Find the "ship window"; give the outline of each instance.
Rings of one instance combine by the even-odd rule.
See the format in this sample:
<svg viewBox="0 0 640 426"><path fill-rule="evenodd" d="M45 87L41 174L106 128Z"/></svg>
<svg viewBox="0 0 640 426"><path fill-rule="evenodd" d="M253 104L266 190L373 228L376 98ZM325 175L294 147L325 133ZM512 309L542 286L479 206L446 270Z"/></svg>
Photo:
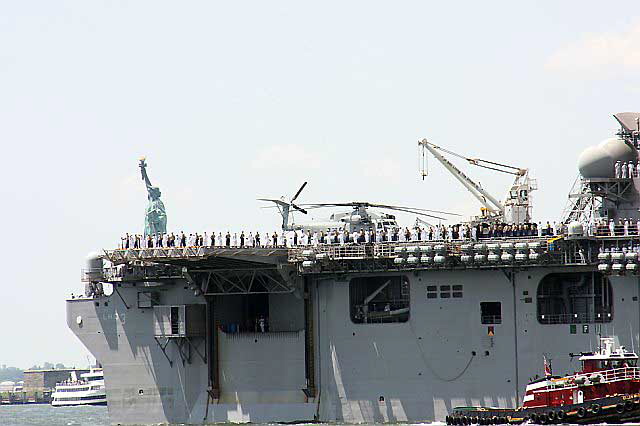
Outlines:
<svg viewBox="0 0 640 426"><path fill-rule="evenodd" d="M402 276L374 276L354 278L350 282L350 308L351 320L355 323L382 323L405 322L409 319L410 302L409 297L409 280Z"/></svg>
<svg viewBox="0 0 640 426"><path fill-rule="evenodd" d="M438 288L436 285L430 285L428 286L427 287L427 299L436 299L438 296L438 292L437 294Z"/></svg>
<svg viewBox="0 0 640 426"><path fill-rule="evenodd" d="M540 281L537 291L537 313L538 321L542 324L582 324L611 322L613 318L613 302L612 289L608 278L598 272L590 272L588 273L553 273L546 276Z"/></svg>
<svg viewBox="0 0 640 426"><path fill-rule="evenodd" d="M501 313L501 302L480 302L481 314L481 324L501 324L502 320Z"/></svg>
<svg viewBox="0 0 640 426"><path fill-rule="evenodd" d="M441 298L450 298L450 293L448 292L441 292L440 295Z"/></svg>
<svg viewBox="0 0 640 426"><path fill-rule="evenodd" d="M450 291L450 286L448 285L441 285L440 287L440 291Z"/></svg>
<svg viewBox="0 0 640 426"><path fill-rule="evenodd" d="M180 330L180 328L179 307L171 307L170 310L170 320L171 334L174 335L178 335Z"/></svg>

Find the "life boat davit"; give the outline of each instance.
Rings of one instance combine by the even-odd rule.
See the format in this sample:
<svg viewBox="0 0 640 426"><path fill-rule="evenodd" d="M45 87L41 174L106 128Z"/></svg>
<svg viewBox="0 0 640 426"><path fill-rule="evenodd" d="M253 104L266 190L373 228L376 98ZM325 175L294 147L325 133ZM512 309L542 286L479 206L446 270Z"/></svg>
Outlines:
<svg viewBox="0 0 640 426"><path fill-rule="evenodd" d="M482 407L456 407L446 419L447 425L459 425L478 424L482 425L499 424L519 424L527 421L539 424L573 423L582 424L631 422L640 420L640 371L637 365L638 357L635 353L626 351L625 346L615 347L614 338L606 337L600 339L600 349L595 352L584 352L578 355L582 365L582 371L562 377L551 375L545 363L545 377L527 384L521 408L509 409Z"/></svg>

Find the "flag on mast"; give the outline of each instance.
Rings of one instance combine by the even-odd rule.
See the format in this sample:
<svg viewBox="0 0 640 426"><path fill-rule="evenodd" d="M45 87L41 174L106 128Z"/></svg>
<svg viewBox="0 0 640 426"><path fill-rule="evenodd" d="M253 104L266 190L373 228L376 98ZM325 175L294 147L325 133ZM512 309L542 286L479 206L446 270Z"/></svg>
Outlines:
<svg viewBox="0 0 640 426"><path fill-rule="evenodd" d="M543 355L544 361L544 373L546 377L548 377L552 375L552 372L551 367L545 355Z"/></svg>

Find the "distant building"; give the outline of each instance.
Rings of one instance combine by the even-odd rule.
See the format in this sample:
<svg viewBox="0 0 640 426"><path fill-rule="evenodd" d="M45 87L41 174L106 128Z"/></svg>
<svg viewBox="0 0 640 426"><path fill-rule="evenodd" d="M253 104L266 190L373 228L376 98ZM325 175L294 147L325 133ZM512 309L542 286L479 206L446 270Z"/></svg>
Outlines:
<svg viewBox="0 0 640 426"><path fill-rule="evenodd" d="M2 381L4 382L0 382L0 392L10 392L14 391L14 390L16 383L12 381Z"/></svg>
<svg viewBox="0 0 640 426"><path fill-rule="evenodd" d="M82 374L89 371L85 369L80 370L78 369L44 369L40 370L24 370L24 378L23 391L28 392L37 391L41 392L54 390L56 383L69 380L71 373L75 371L78 377Z"/></svg>

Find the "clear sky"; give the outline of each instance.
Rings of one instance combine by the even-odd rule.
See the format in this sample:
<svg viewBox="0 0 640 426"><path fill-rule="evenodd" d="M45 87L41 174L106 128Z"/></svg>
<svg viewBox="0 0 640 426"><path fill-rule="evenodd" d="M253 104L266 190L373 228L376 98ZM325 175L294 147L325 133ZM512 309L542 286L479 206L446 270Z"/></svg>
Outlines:
<svg viewBox="0 0 640 426"><path fill-rule="evenodd" d="M300 202L370 201L476 214L479 206L467 192L432 160L429 178L419 179L417 138L425 137L456 152L530 168L541 189L534 195L536 220L558 219L577 173L576 160L581 150L611 135L617 127L611 113L640 110L640 18L636 2L564 1L417 2L141 1L7 1L0 1L0 141L3 161L0 169L2 294L0 298L1 364L27 367L44 361L85 364L88 353L65 326L65 297L81 290L80 273L86 253L115 246L123 232L142 232L146 194L136 162L145 154L152 183L161 188L171 231L275 230L280 222L274 211L261 209L255 197L291 195L304 180L310 181ZM457 163L502 199L510 178ZM415 218L404 216L407 225Z"/></svg>

